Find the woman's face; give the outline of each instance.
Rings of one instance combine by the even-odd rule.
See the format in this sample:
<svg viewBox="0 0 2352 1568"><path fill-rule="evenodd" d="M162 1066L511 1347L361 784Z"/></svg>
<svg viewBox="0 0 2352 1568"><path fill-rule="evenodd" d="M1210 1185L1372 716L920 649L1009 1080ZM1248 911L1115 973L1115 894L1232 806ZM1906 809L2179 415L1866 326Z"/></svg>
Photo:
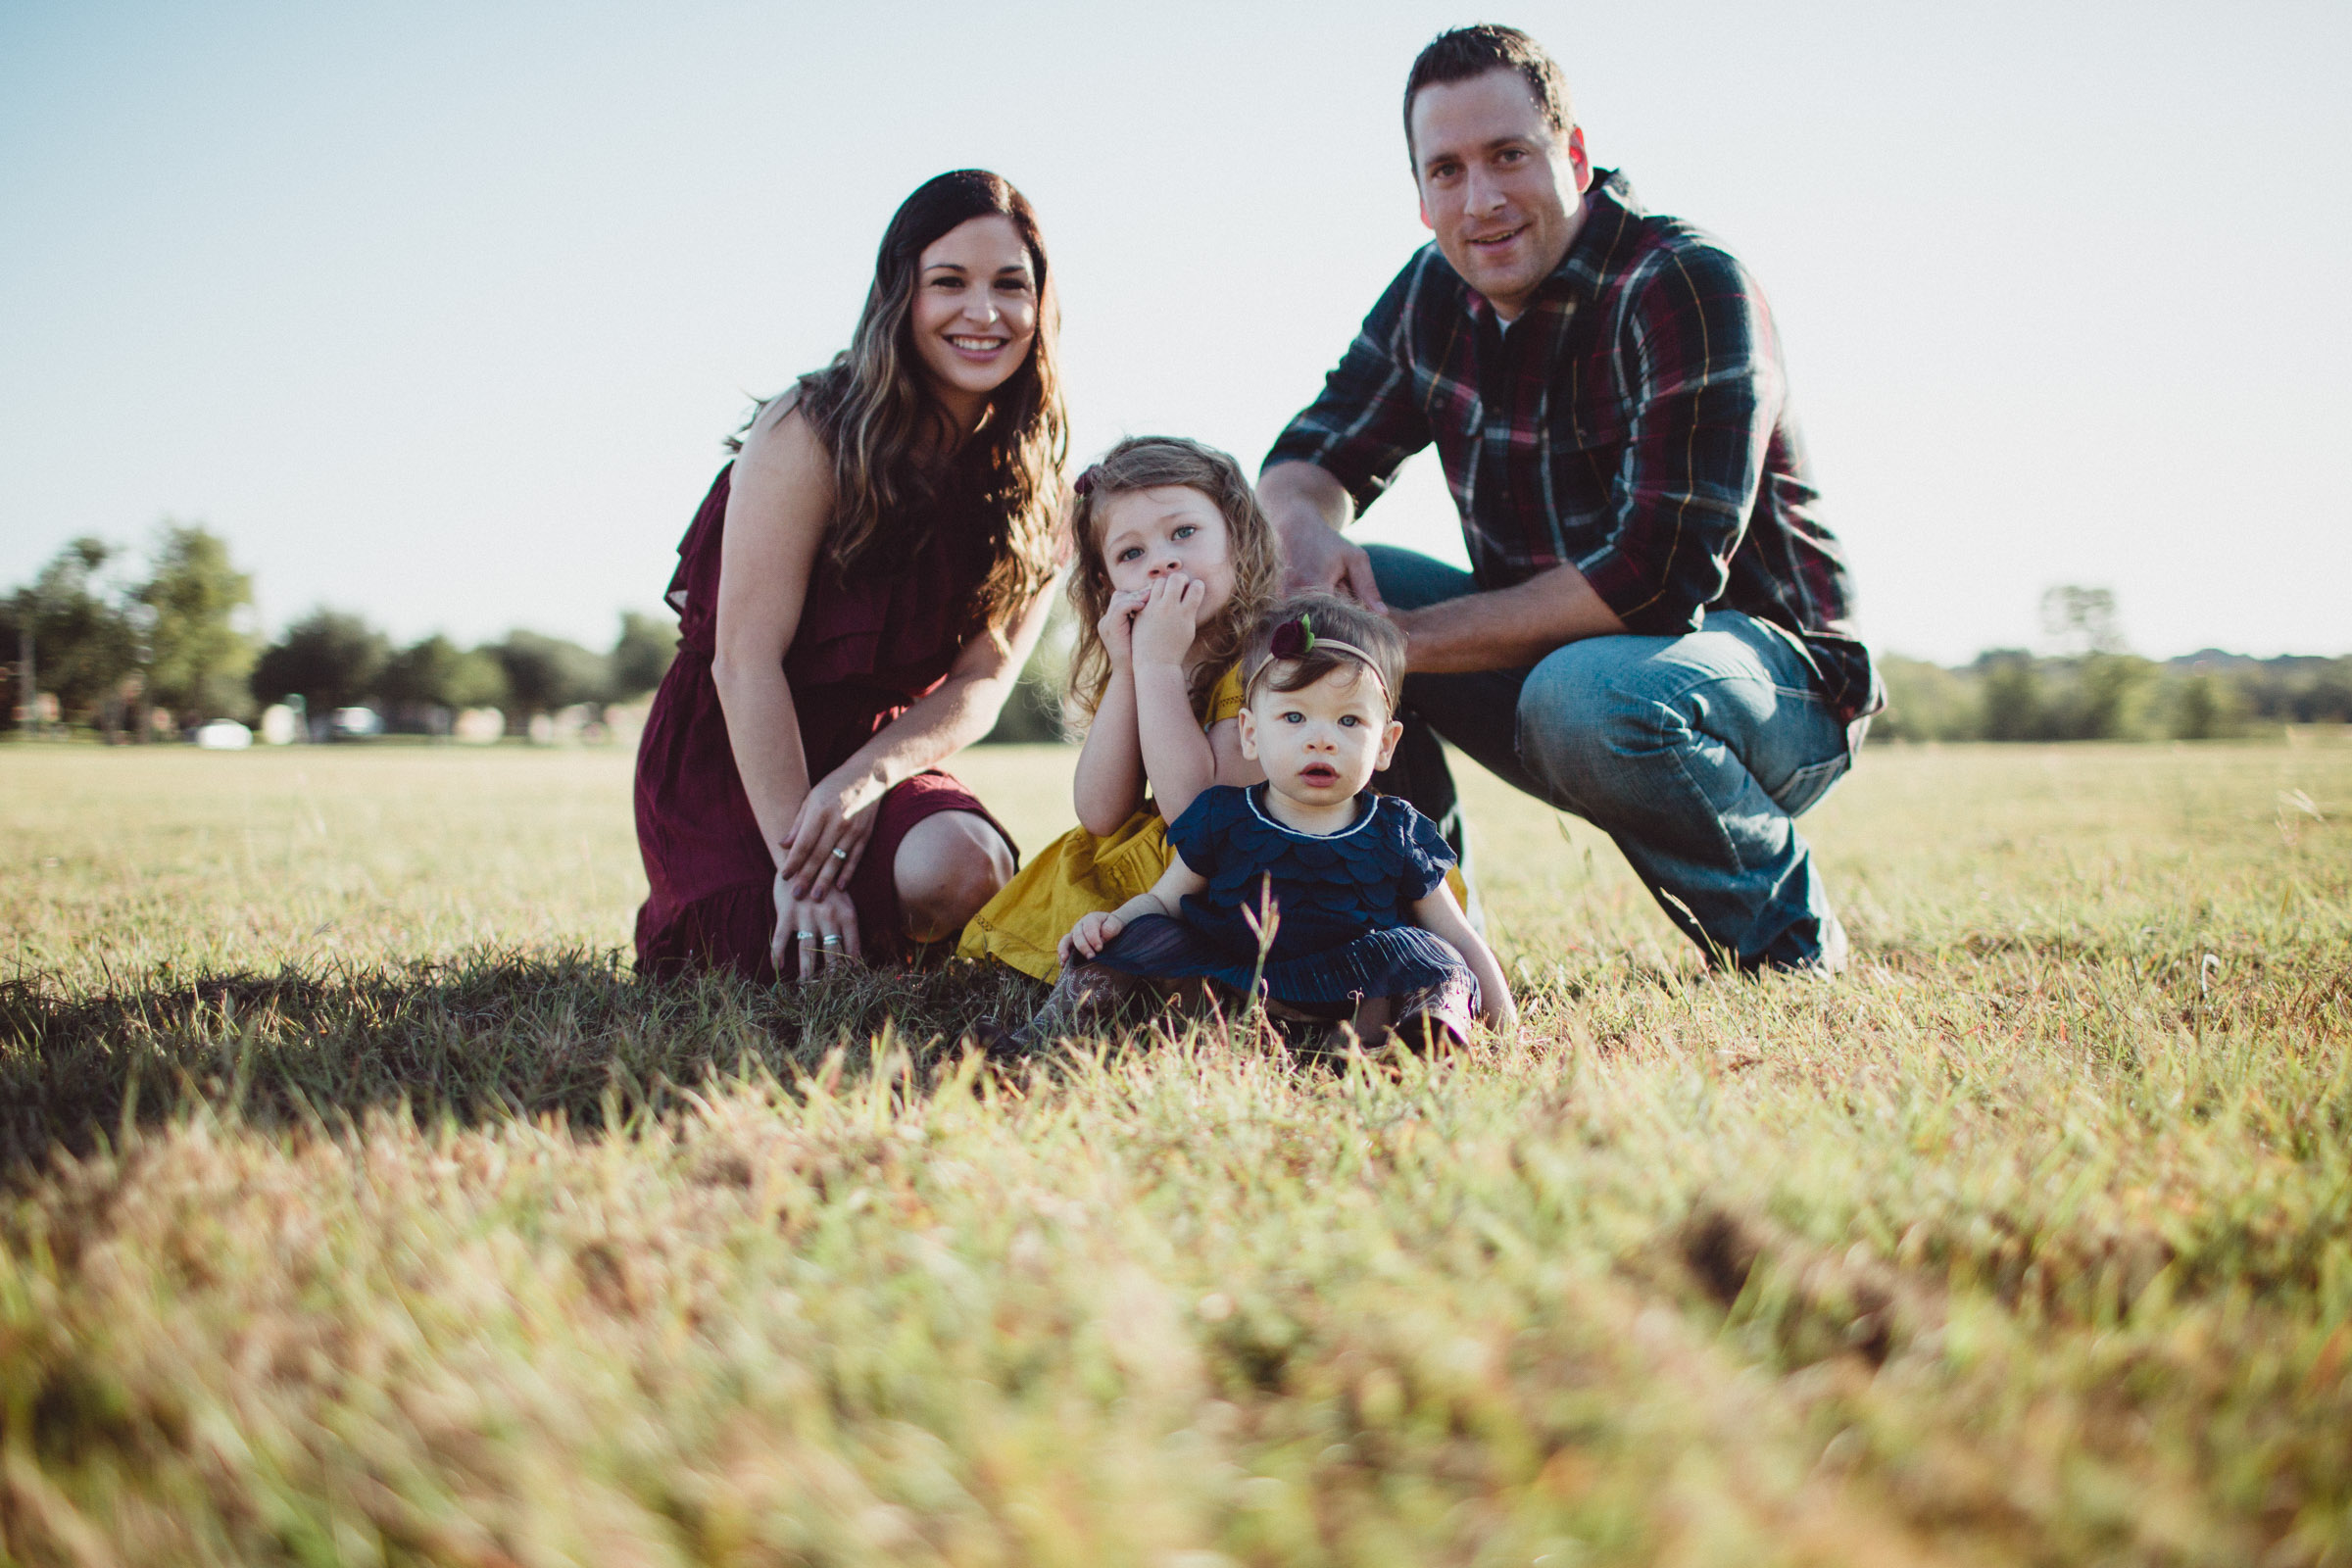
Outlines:
<svg viewBox="0 0 2352 1568"><path fill-rule="evenodd" d="M1010 219L993 214L965 220L926 248L920 256L910 319L915 346L935 390L966 429L976 421L988 397L1023 365L1034 343L1038 317L1037 289L1028 249Z"/></svg>

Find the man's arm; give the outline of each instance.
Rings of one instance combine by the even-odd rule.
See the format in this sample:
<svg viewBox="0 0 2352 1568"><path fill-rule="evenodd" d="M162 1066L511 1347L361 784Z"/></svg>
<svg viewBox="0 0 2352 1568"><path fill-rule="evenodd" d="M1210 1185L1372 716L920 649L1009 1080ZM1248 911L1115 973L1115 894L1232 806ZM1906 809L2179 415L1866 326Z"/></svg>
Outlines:
<svg viewBox="0 0 2352 1568"><path fill-rule="evenodd" d="M1377 612L1385 612L1366 553L1344 536L1355 514L1353 501L1343 484L1327 470L1308 461L1288 461L1263 469L1256 486L1260 504L1275 529L1284 564L1286 592L1318 590L1343 593Z"/></svg>
<svg viewBox="0 0 2352 1568"><path fill-rule="evenodd" d="M1345 593L1375 609L1383 609L1366 556L1343 537L1346 526L1384 490L1404 462L1434 439L1425 412L1415 398L1408 367L1408 316L1426 283L1435 252L1426 250L1407 265L1377 302L1316 399L1290 421L1262 464L1257 492L1284 551L1286 591L1318 589Z"/></svg>
<svg viewBox="0 0 2352 1568"><path fill-rule="evenodd" d="M1561 564L1506 589L1472 594L1418 610L1392 611L1390 615L1406 636L1408 671L1431 673L1518 668L1532 664L1572 640L1624 633L1627 627L1576 567Z"/></svg>
<svg viewBox="0 0 2352 1568"><path fill-rule="evenodd" d="M1571 641L1628 629L1572 565L1556 567L1505 590L1474 594L1416 611L1389 609L1380 597L1366 553L1344 536L1354 512L1352 499L1337 478L1310 462L1288 462L1269 466L1259 477L1258 496L1281 540L1288 586L1295 591L1320 589L1344 593L1392 617L1407 637L1408 669L1420 672L1453 672L1521 667Z"/></svg>

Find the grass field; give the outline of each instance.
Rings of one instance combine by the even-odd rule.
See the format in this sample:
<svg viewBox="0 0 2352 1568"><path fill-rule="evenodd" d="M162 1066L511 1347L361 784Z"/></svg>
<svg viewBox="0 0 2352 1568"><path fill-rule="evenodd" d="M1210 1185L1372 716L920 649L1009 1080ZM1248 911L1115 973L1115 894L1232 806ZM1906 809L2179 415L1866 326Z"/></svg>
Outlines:
<svg viewBox="0 0 2352 1568"><path fill-rule="evenodd" d="M2352 743L2309 732L2270 746L1882 751L1808 820L1855 938L1858 968L1838 985L1705 980L1603 838L1474 778L1484 890L1526 1014L1521 1034L1440 1064L1298 1064L1245 1032L1162 1029L997 1073L956 1050L959 1025L1025 1000L1021 983L964 971L845 978L801 994L635 984L617 956L640 886L619 754L326 748L256 755L0 748L0 1559L12 1563L858 1564L2347 1563L2352 1548ZM1066 753L975 753L963 770L1032 847L1065 816Z"/></svg>

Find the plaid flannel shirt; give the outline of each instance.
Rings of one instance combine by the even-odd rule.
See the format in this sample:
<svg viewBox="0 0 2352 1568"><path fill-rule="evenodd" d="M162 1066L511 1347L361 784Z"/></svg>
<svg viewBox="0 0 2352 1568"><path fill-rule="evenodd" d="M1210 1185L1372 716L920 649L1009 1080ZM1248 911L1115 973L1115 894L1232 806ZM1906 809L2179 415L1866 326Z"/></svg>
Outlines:
<svg viewBox="0 0 2352 1568"><path fill-rule="evenodd" d="M1507 331L1490 303L1462 280L1433 243L1417 253L1375 306L1318 398L1278 438L1266 462L1309 461L1340 479L1360 509L1370 506L1412 454L1436 442L1481 589L1504 588L1560 564L1574 564L1633 633L1672 635L1700 629L1709 607L1735 609L1792 632L1812 659L1822 695L1847 720L1884 706L1869 651L1848 623L1852 584L1837 540L1820 522L1769 310L1753 278L1718 244L1682 220L1646 214L1620 173L1598 172L1572 247Z"/></svg>

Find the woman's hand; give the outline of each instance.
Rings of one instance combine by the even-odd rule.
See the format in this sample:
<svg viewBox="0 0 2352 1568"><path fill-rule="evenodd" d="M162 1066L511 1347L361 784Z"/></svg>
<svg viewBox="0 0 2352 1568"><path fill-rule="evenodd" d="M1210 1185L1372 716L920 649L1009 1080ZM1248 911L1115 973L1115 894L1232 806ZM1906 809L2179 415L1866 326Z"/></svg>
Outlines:
<svg viewBox="0 0 2352 1568"><path fill-rule="evenodd" d="M1086 913L1059 945L1058 956L1065 967L1093 958L1124 929L1124 923L1115 912L1097 910Z"/></svg>
<svg viewBox="0 0 2352 1568"><path fill-rule="evenodd" d="M797 957L797 973L804 979L835 967L863 962L855 906L846 892L836 891L819 898L800 898L780 871L773 882L777 921L770 945L770 960L780 974L788 971L788 964Z"/></svg>
<svg viewBox="0 0 2352 1568"><path fill-rule="evenodd" d="M1197 635L1200 609L1204 600L1206 585L1200 579L1178 572L1155 580L1135 619L1132 636L1133 658L1141 663L1181 665Z"/></svg>
<svg viewBox="0 0 2352 1568"><path fill-rule="evenodd" d="M809 790L781 845L786 853L778 873L798 899L820 900L844 887L858 866L873 830L876 810L886 791L871 772L839 770L816 782Z"/></svg>
<svg viewBox="0 0 2352 1568"><path fill-rule="evenodd" d="M1105 613L1098 623L1097 630L1114 674L1124 674L1132 665L1132 628L1137 614L1149 597L1149 590L1119 590L1112 594Z"/></svg>

